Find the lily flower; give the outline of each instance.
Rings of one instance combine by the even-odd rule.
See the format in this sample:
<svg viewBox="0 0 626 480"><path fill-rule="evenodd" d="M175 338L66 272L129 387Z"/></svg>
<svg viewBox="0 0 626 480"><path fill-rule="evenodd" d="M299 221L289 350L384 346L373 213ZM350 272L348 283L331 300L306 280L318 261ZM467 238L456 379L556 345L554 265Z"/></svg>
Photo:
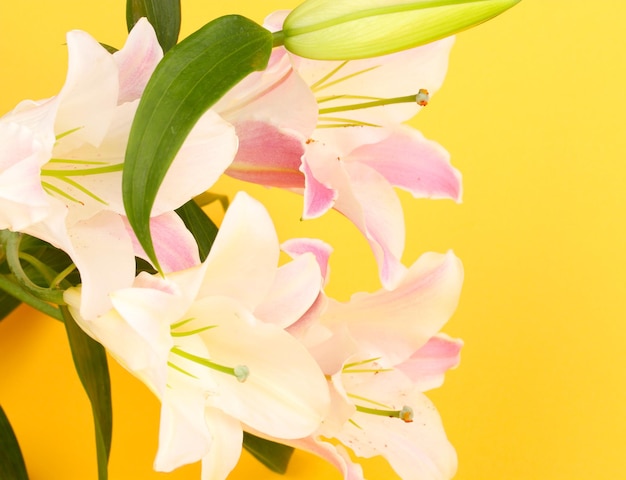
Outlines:
<svg viewBox="0 0 626 480"><path fill-rule="evenodd" d="M293 268L277 267L279 246L271 219L262 204L239 192L228 210L211 251L202 265L161 277L141 273L132 287L111 294L114 309L94 320L83 319L79 313L80 287L66 291L66 300L81 327L104 346L127 369L147 384L162 401L160 437L155 469L169 471L182 465L202 459L202 479L224 479L237 462L241 450L243 429L257 431L277 439L293 439L309 436L328 413L329 397L326 379L315 361L304 346L277 324L291 324L309 308L319 293L321 282L320 270L312 254L303 255ZM277 304L285 306L277 323L269 323L259 318Z"/></svg>
<svg viewBox="0 0 626 480"><path fill-rule="evenodd" d="M316 61L295 57L280 49L275 50L268 70L252 75L226 95L214 108L235 127L240 141L240 150L226 173L241 180L288 189L304 195L303 219L317 218L333 207L351 220L368 240L378 263L382 283L387 288L393 288L405 272L400 260L404 247L404 224L402 207L393 187L405 189L418 198L450 198L460 202L461 194L460 174L450 163L448 154L441 146L401 123L416 114L426 101L415 98L419 90L437 91L445 76L448 54L454 39L447 39L415 49L372 59L345 62ZM265 21L269 29L278 30L287 12L277 12ZM398 103L390 97L405 99Z"/></svg>
<svg viewBox="0 0 626 480"><path fill-rule="evenodd" d="M68 254L80 272L83 285L82 316L93 317L111 308L106 293L132 284L135 271L135 256L142 256L124 214L121 190L121 177L128 135L140 96L162 53L152 26L144 18L136 24L123 48L111 55L94 39L83 31L70 31L67 36L69 59L67 78L59 94L47 100L22 102L12 111L0 118L0 141L3 147L0 156L0 228L23 232L45 240ZM151 227L154 231L158 252L166 270L179 270L199 263L198 253L182 256L171 254L177 249L189 252L194 240L173 210L194 196L208 189L233 159L237 146L234 129L210 111L198 124L182 148L162 188L152 213ZM212 152L212 161L207 165L204 159L207 149ZM196 175L201 168L205 175Z"/></svg>
<svg viewBox="0 0 626 480"><path fill-rule="evenodd" d="M342 472L346 480L362 480L362 472L345 451L346 446L358 457L383 456L402 478L421 480L442 480L452 478L456 470L456 455L446 436L435 408L422 392L441 385L446 370L458 366L461 342L439 332L456 309L463 277L460 261L450 252L444 255L431 253L423 255L409 268L395 289L353 295L349 302L339 302L328 297L322 292L313 306L300 320L289 327L288 331L306 345L328 378L332 402L330 412L316 433L308 438L290 442L292 446L310 451L329 461ZM289 241L283 248L294 258L306 252L313 252L324 272L329 251L317 242L297 239Z"/></svg>

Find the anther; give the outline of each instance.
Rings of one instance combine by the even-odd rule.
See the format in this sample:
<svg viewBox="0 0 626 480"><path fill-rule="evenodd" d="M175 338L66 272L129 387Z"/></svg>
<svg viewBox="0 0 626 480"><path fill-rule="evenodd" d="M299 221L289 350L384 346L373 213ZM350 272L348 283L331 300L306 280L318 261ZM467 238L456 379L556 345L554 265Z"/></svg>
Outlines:
<svg viewBox="0 0 626 480"><path fill-rule="evenodd" d="M418 93L415 98L415 100L418 105L423 107L427 105L429 101L430 97L429 93L427 89L419 89Z"/></svg>

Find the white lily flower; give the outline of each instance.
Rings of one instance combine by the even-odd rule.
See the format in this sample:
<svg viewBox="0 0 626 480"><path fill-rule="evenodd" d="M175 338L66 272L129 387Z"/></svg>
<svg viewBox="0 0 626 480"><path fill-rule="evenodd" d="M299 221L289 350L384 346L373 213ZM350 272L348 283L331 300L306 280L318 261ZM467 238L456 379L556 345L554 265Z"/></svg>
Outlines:
<svg viewBox="0 0 626 480"><path fill-rule="evenodd" d="M135 247L134 236L127 226L121 195L121 177L128 135L140 96L162 53L152 26L144 19L137 23L120 51L110 54L94 39L83 31L70 31L67 36L69 62L67 78L59 94L47 100L37 102L25 101L0 119L0 228L23 232L45 240L68 254L79 270L83 287L82 316L93 317L109 309L111 305L106 295L110 291L131 285L135 270L134 257L143 253ZM194 196L208 189L233 159L237 148L237 140L233 128L210 111L198 124L180 151L165 181L152 212L157 252L165 270L172 271L199 264L194 239L173 211ZM174 245L191 255L180 256L171 254ZM211 162L206 162L206 151L212 151Z"/></svg>
<svg viewBox="0 0 626 480"><path fill-rule="evenodd" d="M296 439L312 434L326 415L330 403L327 382L317 363L305 347L277 323L292 324L313 304L320 291L322 278L313 254L303 255L295 267L277 267L279 246L273 225L265 207L241 192L231 204L208 257L202 265L161 277L139 274L133 287L112 293L113 310L92 321L80 317L77 307L80 303L80 288L67 290L65 297L81 327L105 346L119 362L148 385L162 401L161 431L155 469L166 472L190 462L203 459L203 479L223 479L237 463L241 449L242 433L245 428L278 439ZM260 316L271 316L271 305L282 309L276 323L262 321Z"/></svg>

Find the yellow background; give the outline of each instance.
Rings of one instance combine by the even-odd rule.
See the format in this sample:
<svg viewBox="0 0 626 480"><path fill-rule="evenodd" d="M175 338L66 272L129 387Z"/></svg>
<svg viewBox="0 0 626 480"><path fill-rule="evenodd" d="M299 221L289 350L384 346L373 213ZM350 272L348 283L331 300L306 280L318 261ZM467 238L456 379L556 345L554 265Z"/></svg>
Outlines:
<svg viewBox="0 0 626 480"><path fill-rule="evenodd" d="M445 331L465 340L461 367L448 375L445 386L431 393L460 457L458 480L523 479L626 479L626 277L626 130L626 4L620 0L525 0L497 19L458 36L445 86L413 124L445 146L464 176L464 203L416 201L402 194L409 228L406 263L425 251L454 249L465 263L466 279L459 309ZM0 324L0 402L13 420L33 479L95 479L95 461L89 405L73 372L62 325L23 309ZM0 8L0 111L5 112L21 99L53 96L63 83L66 64L64 33L73 28L85 29L101 41L120 47L125 39L124 1L46 0L2 1ZM112 363L115 424L110 471L112 479L199 479L198 465L186 467L168 476L151 472L158 425L158 404L142 385ZM375 268L365 242L341 216L332 214L319 221L299 223L301 197L274 190L245 187L268 204L283 240L292 236L318 235L335 245L330 293L344 300L352 291L376 289L378 285ZM270 10L296 6L295 0L225 2L182 0L185 36L219 14L241 13L260 21ZM331 468L305 454L297 454L286 478L340 478ZM277 478L245 455L232 479ZM368 463L370 480L393 478L381 462ZM221 181L217 190L232 193L237 184Z"/></svg>

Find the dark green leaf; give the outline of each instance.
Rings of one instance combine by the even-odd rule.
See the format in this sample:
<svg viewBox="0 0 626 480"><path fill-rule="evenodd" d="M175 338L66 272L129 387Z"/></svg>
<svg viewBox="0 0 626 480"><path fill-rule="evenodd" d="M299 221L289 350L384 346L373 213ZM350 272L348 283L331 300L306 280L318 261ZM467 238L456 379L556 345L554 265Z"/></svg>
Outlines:
<svg viewBox="0 0 626 480"><path fill-rule="evenodd" d="M96 435L96 446L98 461L98 480L106 480L108 476L108 460L111 446L112 428L112 411L110 381L107 360L105 350L101 345L90 337L79 327L66 307L61 307L67 334L76 370L91 403Z"/></svg>
<svg viewBox="0 0 626 480"><path fill-rule="evenodd" d="M260 438L246 432L244 432L243 446L247 450L259 461L271 470L280 474L285 473L294 450L293 448L288 446Z"/></svg>
<svg viewBox="0 0 626 480"><path fill-rule="evenodd" d="M242 16L230 15L212 21L174 47L158 65L144 92L131 128L123 174L123 193L125 209L130 223L146 253L158 269L158 265L149 228L149 218L157 192L168 169L189 132L202 115L218 100L249 73L266 67L272 48L272 36L270 32Z"/></svg>
<svg viewBox="0 0 626 480"><path fill-rule="evenodd" d="M168 51L177 43L180 30L181 18L181 11L180 0L127 0L126 7L126 18L128 31L130 31L137 21L142 17L146 17L155 30L159 42L164 52Z"/></svg>
<svg viewBox="0 0 626 480"><path fill-rule="evenodd" d="M13 310L19 306L22 302L5 291L0 289L0 320L6 318Z"/></svg>
<svg viewBox="0 0 626 480"><path fill-rule="evenodd" d="M191 200L176 210L176 212L181 218L194 237L198 246L201 261L205 260L209 252L218 232L218 228L202 209L192 200Z"/></svg>
<svg viewBox="0 0 626 480"><path fill-rule="evenodd" d="M0 479L23 480L28 480L28 475L22 454L16 437L8 419L0 405Z"/></svg>

